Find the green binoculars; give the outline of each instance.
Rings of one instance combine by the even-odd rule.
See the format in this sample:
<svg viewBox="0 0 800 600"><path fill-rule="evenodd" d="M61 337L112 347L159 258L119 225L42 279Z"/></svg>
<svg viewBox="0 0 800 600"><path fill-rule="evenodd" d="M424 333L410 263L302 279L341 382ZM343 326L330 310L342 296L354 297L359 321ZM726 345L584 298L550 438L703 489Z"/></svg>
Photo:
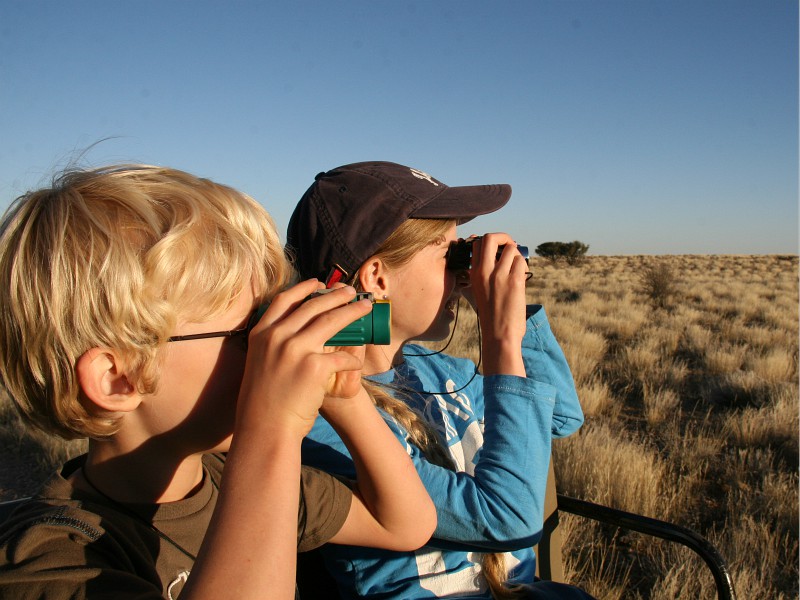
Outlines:
<svg viewBox="0 0 800 600"><path fill-rule="evenodd" d="M358 292L352 302L356 302L366 298L372 302L372 310L366 315L349 324L326 342L324 346L358 346L367 344L388 345L391 339L391 303L387 300L375 300L372 293ZM251 320L254 325L267 310L269 303L265 303L254 314ZM334 290L326 289L311 294L306 300Z"/></svg>
<svg viewBox="0 0 800 600"><path fill-rule="evenodd" d="M372 311L347 326L326 342L325 346L358 346L366 344L389 345L391 337L391 303L387 300L375 300L371 293L361 292L356 295L353 302L366 298L372 302Z"/></svg>
<svg viewBox="0 0 800 600"><path fill-rule="evenodd" d="M366 315L358 319L341 330L325 343L326 346L358 346L367 344L388 345L391 339L391 303L387 300L375 300L372 293L364 292L358 292L352 302L356 302L365 299L372 301L372 310ZM333 290L322 290L308 297L310 298Z"/></svg>

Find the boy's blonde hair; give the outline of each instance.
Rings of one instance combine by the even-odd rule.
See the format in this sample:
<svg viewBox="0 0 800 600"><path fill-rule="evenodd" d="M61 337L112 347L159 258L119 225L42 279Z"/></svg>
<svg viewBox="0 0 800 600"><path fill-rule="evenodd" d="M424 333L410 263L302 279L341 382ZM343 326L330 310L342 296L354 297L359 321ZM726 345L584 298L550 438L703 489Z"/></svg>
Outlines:
<svg viewBox="0 0 800 600"><path fill-rule="evenodd" d="M92 347L107 347L119 351L126 361L126 371L141 393L151 393L158 382L158 352L180 321L201 321L223 313L243 290L251 286L258 301L269 298L286 285L291 273L273 222L267 212L250 197L231 188L174 169L144 165L117 165L98 169L69 171L54 180L52 187L24 194L11 205L0 226L0 380L25 418L39 428L66 438L109 436L119 428L115 419L94 413L82 401L75 369L79 357Z"/></svg>

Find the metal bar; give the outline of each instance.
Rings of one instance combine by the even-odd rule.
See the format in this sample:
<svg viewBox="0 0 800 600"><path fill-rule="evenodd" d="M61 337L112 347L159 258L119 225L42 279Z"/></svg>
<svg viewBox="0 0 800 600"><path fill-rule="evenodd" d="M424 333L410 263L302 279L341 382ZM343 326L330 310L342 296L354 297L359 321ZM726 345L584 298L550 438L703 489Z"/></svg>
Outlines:
<svg viewBox="0 0 800 600"><path fill-rule="evenodd" d="M720 600L735 600L736 596L728 566L718 550L709 541L692 530L679 525L619 510L563 495L558 493L558 509L563 511L674 542L681 543L700 555L712 572Z"/></svg>

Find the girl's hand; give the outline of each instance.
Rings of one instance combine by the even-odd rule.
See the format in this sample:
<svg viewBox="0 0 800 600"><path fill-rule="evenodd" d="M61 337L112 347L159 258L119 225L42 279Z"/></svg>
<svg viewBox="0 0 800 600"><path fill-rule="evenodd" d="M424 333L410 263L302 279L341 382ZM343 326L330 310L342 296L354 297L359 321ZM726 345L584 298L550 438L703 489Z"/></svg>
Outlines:
<svg viewBox="0 0 800 600"><path fill-rule="evenodd" d="M519 252L513 239L505 233L491 233L473 241L472 266L469 273L470 281L469 291L480 320L483 348L484 370L486 374L504 373L521 375L525 374L521 356L521 344L526 328L526 301L525 292L528 266L524 258ZM495 259L500 245L505 246L499 259Z"/></svg>
<svg viewBox="0 0 800 600"><path fill-rule="evenodd" d="M300 283L276 296L250 335L246 363L237 405L237 427L262 426L290 427L303 436L310 430L325 395L329 393L343 394L353 392L354 371L359 376L364 360L354 352L324 347L325 342L346 326L371 311L371 303L366 300L354 302L355 290L351 287L341 287L329 293L308 299L309 295L323 287L317 280L310 280Z"/></svg>

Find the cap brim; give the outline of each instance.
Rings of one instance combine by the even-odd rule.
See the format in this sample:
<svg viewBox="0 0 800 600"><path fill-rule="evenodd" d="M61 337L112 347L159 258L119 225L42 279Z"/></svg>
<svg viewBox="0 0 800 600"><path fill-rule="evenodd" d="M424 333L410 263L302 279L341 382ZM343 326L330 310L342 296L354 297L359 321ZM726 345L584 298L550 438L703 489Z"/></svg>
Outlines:
<svg viewBox="0 0 800 600"><path fill-rule="evenodd" d="M459 223L464 223L478 216L495 212L504 206L508 201L511 195L511 187L507 184L494 184L490 185L448 187L424 205L414 210L409 216L413 218L444 219L453 219Z"/></svg>

